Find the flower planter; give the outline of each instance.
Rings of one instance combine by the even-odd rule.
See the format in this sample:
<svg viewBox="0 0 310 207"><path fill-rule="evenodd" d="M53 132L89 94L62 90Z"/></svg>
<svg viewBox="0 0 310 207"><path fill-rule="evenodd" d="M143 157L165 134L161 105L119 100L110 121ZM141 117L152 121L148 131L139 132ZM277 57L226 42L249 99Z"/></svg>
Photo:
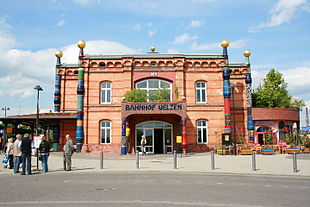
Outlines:
<svg viewBox="0 0 310 207"><path fill-rule="evenodd" d="M276 149L262 149L261 152L261 154L266 155L272 155L276 153Z"/></svg>
<svg viewBox="0 0 310 207"><path fill-rule="evenodd" d="M229 155L229 150L227 149L218 149L216 150L217 154L224 155Z"/></svg>
<svg viewBox="0 0 310 207"><path fill-rule="evenodd" d="M251 155L253 152L253 150L247 149L245 150L240 150L240 154L243 155Z"/></svg>
<svg viewBox="0 0 310 207"><path fill-rule="evenodd" d="M300 153L301 151L301 149L299 148L288 148L287 151L288 154L291 154L295 152L296 153Z"/></svg>
<svg viewBox="0 0 310 207"><path fill-rule="evenodd" d="M303 151L303 153L310 153L310 148L304 148Z"/></svg>

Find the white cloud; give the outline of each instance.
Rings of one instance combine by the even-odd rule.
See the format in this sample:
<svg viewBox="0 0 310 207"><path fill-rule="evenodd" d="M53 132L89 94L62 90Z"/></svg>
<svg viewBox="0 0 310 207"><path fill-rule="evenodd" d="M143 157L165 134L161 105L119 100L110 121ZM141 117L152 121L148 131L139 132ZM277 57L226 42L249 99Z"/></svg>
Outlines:
<svg viewBox="0 0 310 207"><path fill-rule="evenodd" d="M54 54L57 51L54 47L36 51L25 50L16 48L17 44L15 38L0 30L0 96L2 100L4 96L15 100L20 98L25 99L35 94L33 87L38 84L44 88L44 92L49 95L48 99L52 99L54 84L54 78L56 58ZM120 43L100 40L98 41L90 41L86 42L85 54L109 54L136 53L136 51ZM64 55L62 59L62 63L77 63L79 50L75 43L74 45L69 45L62 48Z"/></svg>
<svg viewBox="0 0 310 207"><path fill-rule="evenodd" d="M148 34L149 37L153 37L157 32L157 30L151 30L153 31L149 31Z"/></svg>
<svg viewBox="0 0 310 207"><path fill-rule="evenodd" d="M81 5L88 5L94 3L101 3L101 0L73 0L73 2L74 2Z"/></svg>
<svg viewBox="0 0 310 207"><path fill-rule="evenodd" d="M308 7L307 6L308 3L307 0L279 0L276 5L272 8L270 12L271 14L271 19L268 21L257 26L253 28L249 29L249 32L255 32L263 28L274 27L290 22L290 20L294 18L297 12L301 9L305 10L306 11Z"/></svg>
<svg viewBox="0 0 310 207"><path fill-rule="evenodd" d="M202 26L204 23L204 21L202 20L192 20L188 27L189 28L194 28Z"/></svg>
<svg viewBox="0 0 310 207"><path fill-rule="evenodd" d="M302 97L300 96L305 96L310 95L309 89L310 87L310 82L306 77L310 77L310 65L302 65L304 66L299 66L283 70L276 70L279 72L283 75L285 81L288 85L289 94L292 95ZM270 70L271 69L265 70L260 70L253 66L252 72L253 82L253 86L256 87L261 83L263 82L263 80L266 76L266 75ZM275 68L273 67L267 67L270 68Z"/></svg>
<svg viewBox="0 0 310 207"><path fill-rule="evenodd" d="M168 49L168 53L173 54L179 54L180 52L180 50L176 49Z"/></svg>
<svg viewBox="0 0 310 207"><path fill-rule="evenodd" d="M178 36L177 35L172 43L171 41L171 44L178 45L185 44L192 41L197 39L199 37L197 36L190 36L189 34L185 33L183 34L182 34Z"/></svg>
<svg viewBox="0 0 310 207"><path fill-rule="evenodd" d="M56 25L57 26L62 26L66 23L65 22L64 20L60 20Z"/></svg>
<svg viewBox="0 0 310 207"><path fill-rule="evenodd" d="M211 43L199 44L195 42L191 45L191 50L194 51L210 50L217 49L221 48L220 42L216 43ZM230 43L229 48L236 49L241 48L246 46L246 40L242 39L238 40L237 40Z"/></svg>
<svg viewBox="0 0 310 207"><path fill-rule="evenodd" d="M11 29L12 27L10 24L6 23L7 17L8 16L2 16L4 17L0 17L0 28L5 29Z"/></svg>
<svg viewBox="0 0 310 207"><path fill-rule="evenodd" d="M102 54L132 54L137 52L137 51L117 42L113 42L101 40L96 40L98 41L86 41L86 46L84 49L84 53L87 54L95 55ZM72 45L66 46L62 49L64 56L63 54L62 62L65 63L77 63L78 59L79 49L76 44Z"/></svg>

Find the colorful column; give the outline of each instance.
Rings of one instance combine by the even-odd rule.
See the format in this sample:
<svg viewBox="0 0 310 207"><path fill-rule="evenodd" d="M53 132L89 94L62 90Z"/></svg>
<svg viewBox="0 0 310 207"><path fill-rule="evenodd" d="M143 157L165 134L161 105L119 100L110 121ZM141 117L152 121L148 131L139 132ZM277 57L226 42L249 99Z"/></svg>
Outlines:
<svg viewBox="0 0 310 207"><path fill-rule="evenodd" d="M55 77L55 85L54 102L54 111L56 112L60 112L60 87L61 77L59 73L58 72L58 68L60 67L61 63L61 58L63 55L62 50L61 52L60 50L56 52L55 55L57 58Z"/></svg>
<svg viewBox="0 0 310 207"><path fill-rule="evenodd" d="M187 150L186 152L188 145L186 135L186 119L184 116L182 119L182 154L185 155L187 154Z"/></svg>
<svg viewBox="0 0 310 207"><path fill-rule="evenodd" d="M228 65L228 60L227 47L229 46L229 42L227 40L223 40L225 41L222 41L221 45L223 48L223 53L224 59L225 57L227 61L226 64L223 69L223 87L224 105L225 123L225 128L224 132L230 134L231 132L231 114L230 97L231 93L230 86L230 73Z"/></svg>
<svg viewBox="0 0 310 207"><path fill-rule="evenodd" d="M127 148L126 137L126 121L124 118L122 121L122 139L121 143L122 141L121 151L121 155L126 155Z"/></svg>
<svg viewBox="0 0 310 207"><path fill-rule="evenodd" d="M245 50L244 54L245 58L245 63L248 67L248 71L246 74L245 83L246 81L246 88L247 106L247 122L248 135L249 143L254 143L254 123L252 117L252 82L251 73L250 62L249 57L251 54L250 50Z"/></svg>
<svg viewBox="0 0 310 207"><path fill-rule="evenodd" d="M83 107L84 101L84 69L80 63L82 58L84 57L83 49L85 46L86 45L84 41L79 41L78 44L79 49L80 47L79 62L78 77L77 96L77 119L76 136L77 152L81 152L84 138L83 127L83 111L84 105Z"/></svg>

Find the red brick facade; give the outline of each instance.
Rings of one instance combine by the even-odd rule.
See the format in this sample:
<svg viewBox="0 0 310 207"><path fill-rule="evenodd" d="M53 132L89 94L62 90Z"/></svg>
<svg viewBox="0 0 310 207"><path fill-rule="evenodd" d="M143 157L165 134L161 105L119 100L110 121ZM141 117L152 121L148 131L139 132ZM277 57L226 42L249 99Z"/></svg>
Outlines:
<svg viewBox="0 0 310 207"><path fill-rule="evenodd" d="M158 121L172 124L172 133L173 149L176 149L176 136L181 136L180 125L182 118L186 118L186 134L188 145L188 151L204 151L213 146L221 144L221 135L224 129L224 113L223 80L222 73L227 60L223 55L210 55L206 54L196 55L178 55L168 54L151 53L138 55L110 55L86 56L81 59L81 64L85 69L84 82L85 89L84 100L84 137L83 150L97 151L99 150L120 151L122 142L122 118L126 119L130 128L130 135L128 141L128 153L135 152L136 140L136 125L148 121ZM179 113L172 113L168 108L160 112L152 113L145 112L127 114L122 106L125 102L123 98L125 93L135 88L137 82L150 79L163 80L171 84L172 101L167 104L174 104L181 103L185 104L186 109ZM247 119L246 102L245 75L248 71L248 65L241 63L236 64L230 64L231 76L230 82L236 84L233 96L235 109L236 127L246 129ZM63 64L58 68L58 72L61 76L61 111L77 111L77 73L78 65L69 65ZM107 121L111 123L111 144L102 144L100 140L101 134L100 121ZM197 120L203 120L207 122L207 143L197 144ZM104 81L111 84L111 103L101 103L101 85ZM206 103L197 103L196 86L197 81L206 83ZM61 125L61 140L68 129ZM74 126L70 126L70 135L74 136Z"/></svg>

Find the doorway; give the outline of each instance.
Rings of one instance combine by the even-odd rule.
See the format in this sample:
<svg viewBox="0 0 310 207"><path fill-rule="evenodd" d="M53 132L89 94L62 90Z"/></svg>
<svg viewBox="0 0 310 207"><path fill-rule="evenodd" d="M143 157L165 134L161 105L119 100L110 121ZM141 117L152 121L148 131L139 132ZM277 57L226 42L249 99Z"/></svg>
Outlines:
<svg viewBox="0 0 310 207"><path fill-rule="evenodd" d="M164 152L163 149L163 139L164 141L163 137L164 139L163 134L163 129L154 129L154 147L155 145L154 152L156 154L162 153Z"/></svg>
<svg viewBox="0 0 310 207"><path fill-rule="evenodd" d="M172 153L173 151L172 125L168 123L164 122L154 121L150 121L152 122L144 122L136 125L136 150L140 152L141 143L141 139L142 135L145 135L147 142L145 146L146 152L146 153L150 154L157 153L155 154L168 153Z"/></svg>

